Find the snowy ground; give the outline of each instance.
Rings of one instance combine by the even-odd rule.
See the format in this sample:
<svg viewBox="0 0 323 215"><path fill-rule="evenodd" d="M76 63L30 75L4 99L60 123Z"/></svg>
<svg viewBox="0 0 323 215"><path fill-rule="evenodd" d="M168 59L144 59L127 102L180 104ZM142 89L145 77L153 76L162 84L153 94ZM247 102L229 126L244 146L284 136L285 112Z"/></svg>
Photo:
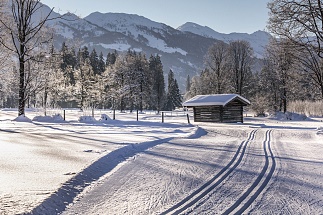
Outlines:
<svg viewBox="0 0 323 215"><path fill-rule="evenodd" d="M256 214L323 214L323 124L322 119L302 121L284 121L266 118L247 118L243 124L195 123L188 125L185 113L166 113L165 123L161 123L161 116L150 113L139 114L139 123L135 113L117 113L115 121L77 122L82 113L75 110L66 113L67 122L46 120L27 122L11 121L16 117L17 111L1 110L0 118L0 214L17 214L21 213L44 214L203 214L251 213ZM99 119L102 112L112 117L111 111L96 112L95 118ZM26 115L31 119L40 113L28 111Z"/></svg>

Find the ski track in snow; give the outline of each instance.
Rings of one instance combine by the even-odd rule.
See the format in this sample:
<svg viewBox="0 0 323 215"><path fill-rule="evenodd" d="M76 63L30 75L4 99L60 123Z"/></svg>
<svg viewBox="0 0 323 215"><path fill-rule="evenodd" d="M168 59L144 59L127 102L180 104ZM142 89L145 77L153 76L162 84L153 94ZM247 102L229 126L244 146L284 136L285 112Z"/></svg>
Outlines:
<svg viewBox="0 0 323 215"><path fill-rule="evenodd" d="M253 140L256 132L256 130L253 130L250 134L247 140L242 142L241 143L239 147L231 161L217 174L209 181L202 186L180 202L164 212L161 214L169 214L167 213L175 214L179 214L184 211L188 208L192 206L205 196L221 183L226 179L229 175L240 163L245 153L246 148L249 142Z"/></svg>
<svg viewBox="0 0 323 215"><path fill-rule="evenodd" d="M242 142L239 147L236 153L228 165L223 168L220 172L209 181L191 194L187 197L163 213L161 214L180 214L184 212L189 213L196 209L206 202L208 198L201 203L197 204L199 201L205 197L213 190L217 187L220 186L237 167L241 162L243 157L244 157L247 145L254 140L257 130L253 130L249 135L248 139ZM263 142L263 147L265 158L265 163L261 171L256 179L246 191L240 195L238 199L229 207L225 210L220 213L223 214L242 214L253 202L260 194L265 188L272 176L275 170L276 162L270 145L271 137L272 130L267 130L265 134L265 139ZM195 209L187 210L187 209L194 206L196 204L198 205L193 208ZM238 153L240 155L238 158Z"/></svg>
<svg viewBox="0 0 323 215"><path fill-rule="evenodd" d="M260 194L265 188L272 176L274 172L276 167L276 163L270 144L271 140L271 136L272 130L268 130L267 132L266 130L266 136L263 145L265 156L265 160L266 158L265 164L261 172L257 178L254 182L245 193L242 194L236 202L225 211L224 210L223 214L231 214L229 213L238 214L242 214L252 203ZM267 158L270 157L271 159Z"/></svg>

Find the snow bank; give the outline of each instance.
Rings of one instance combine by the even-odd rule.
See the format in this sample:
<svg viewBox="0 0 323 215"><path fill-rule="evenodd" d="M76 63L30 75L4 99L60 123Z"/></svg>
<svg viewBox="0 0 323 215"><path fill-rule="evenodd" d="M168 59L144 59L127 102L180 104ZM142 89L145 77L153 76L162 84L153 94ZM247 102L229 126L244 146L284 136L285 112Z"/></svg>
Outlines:
<svg viewBox="0 0 323 215"><path fill-rule="evenodd" d="M12 121L21 122L31 122L33 121L24 115L21 115L19 116Z"/></svg>
<svg viewBox="0 0 323 215"><path fill-rule="evenodd" d="M62 122L64 121L63 117L59 114L56 114L52 116L35 116L32 121L45 122Z"/></svg>
<svg viewBox="0 0 323 215"><path fill-rule="evenodd" d="M311 121L311 119L306 116L306 115L294 113L288 112L285 113L281 112L277 112L274 114L269 116L270 119L278 120L283 121L289 121L287 120L296 121Z"/></svg>
<svg viewBox="0 0 323 215"><path fill-rule="evenodd" d="M206 131L200 127L196 127L196 129L189 134L187 138L190 139L196 139L201 137L207 134L207 131Z"/></svg>
<svg viewBox="0 0 323 215"><path fill-rule="evenodd" d="M96 122L96 119L94 117L90 116L80 116L78 121L81 122Z"/></svg>
<svg viewBox="0 0 323 215"><path fill-rule="evenodd" d="M106 114L101 114L100 122L101 121L109 121L112 119Z"/></svg>

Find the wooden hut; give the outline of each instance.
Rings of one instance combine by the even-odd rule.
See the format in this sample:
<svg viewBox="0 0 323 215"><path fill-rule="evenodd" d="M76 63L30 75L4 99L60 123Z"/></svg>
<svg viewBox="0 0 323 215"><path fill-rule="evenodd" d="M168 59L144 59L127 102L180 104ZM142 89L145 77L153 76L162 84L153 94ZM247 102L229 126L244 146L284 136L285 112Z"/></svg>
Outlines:
<svg viewBox="0 0 323 215"><path fill-rule="evenodd" d="M215 94L211 95L198 95L183 103L183 107L192 107L194 111L194 122L224 122L228 123L239 122L243 122L243 107L251 104L249 101L241 96L236 94Z"/></svg>

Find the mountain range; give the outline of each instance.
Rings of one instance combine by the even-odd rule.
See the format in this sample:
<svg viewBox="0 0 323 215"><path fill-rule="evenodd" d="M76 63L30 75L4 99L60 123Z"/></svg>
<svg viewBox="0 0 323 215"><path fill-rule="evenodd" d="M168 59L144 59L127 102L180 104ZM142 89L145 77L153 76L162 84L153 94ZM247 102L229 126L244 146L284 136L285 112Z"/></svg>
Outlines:
<svg viewBox="0 0 323 215"><path fill-rule="evenodd" d="M219 39L227 43L236 40L245 40L249 42L255 53L255 58L263 58L265 46L267 45L271 36L268 32L258 31L251 34L241 33L222 34L208 27L189 22L186 23L176 29L165 24L156 22L139 15L120 13L106 13L94 12L83 18L79 18L75 14L69 13L65 14L63 19L55 19L50 21L49 25L55 29L54 44L59 49L64 41L68 43L77 41L82 46L87 46L91 52L94 47L98 53L102 52L104 56L113 51L123 52L130 49L139 52L144 52L148 58L152 54L157 54L161 56L165 76L172 68L179 83L181 89L184 89L186 79L188 74L191 77L200 73L203 68L204 57L209 47ZM45 5L43 13L46 14L50 9ZM53 12L50 17L61 16Z"/></svg>

